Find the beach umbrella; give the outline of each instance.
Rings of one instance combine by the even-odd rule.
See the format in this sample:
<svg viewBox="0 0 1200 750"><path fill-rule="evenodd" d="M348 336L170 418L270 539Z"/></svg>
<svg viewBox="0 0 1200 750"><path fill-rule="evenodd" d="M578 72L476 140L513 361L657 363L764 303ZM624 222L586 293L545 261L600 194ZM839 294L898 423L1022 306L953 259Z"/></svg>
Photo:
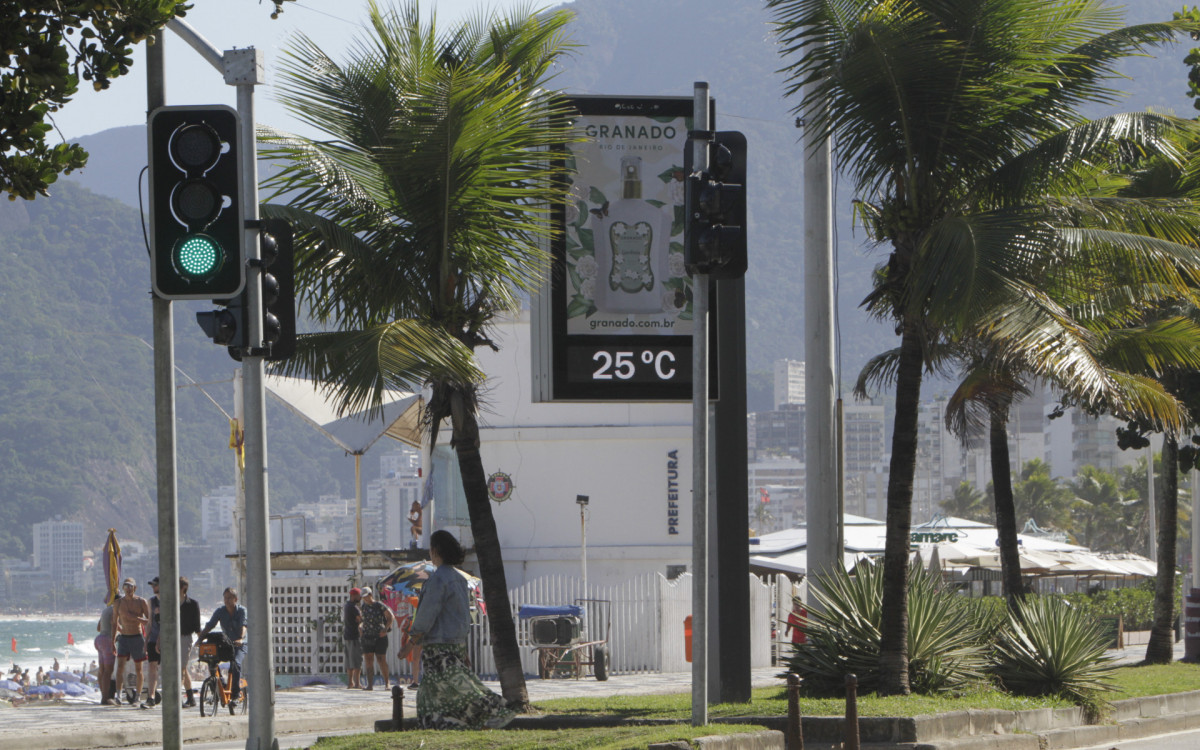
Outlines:
<svg viewBox="0 0 1200 750"><path fill-rule="evenodd" d="M0 689L15 690L20 690L21 685L13 680L4 679L0 681Z"/></svg>
<svg viewBox="0 0 1200 750"><path fill-rule="evenodd" d="M28 687L25 691L26 695L48 695L57 692L62 692L53 687L42 685L38 685L36 686Z"/></svg>
<svg viewBox="0 0 1200 750"><path fill-rule="evenodd" d="M51 679L56 679L71 682L79 682L81 678L75 673L67 671L57 671L51 670L45 673Z"/></svg>
<svg viewBox="0 0 1200 750"><path fill-rule="evenodd" d="M429 560L401 565L378 580L376 586L380 600L396 611L400 602L405 599L418 596L423 585L436 568ZM486 613L483 597L481 580L455 567L455 570L467 580L472 606L482 614Z"/></svg>
<svg viewBox="0 0 1200 750"><path fill-rule="evenodd" d="M108 531L108 537L105 544L103 557L107 592L106 603L114 604L120 591L121 569L121 550L115 534L115 529L111 528Z"/></svg>
<svg viewBox="0 0 1200 750"><path fill-rule="evenodd" d="M80 684L75 682L65 682L55 687L66 695L76 697L86 695L93 691Z"/></svg>

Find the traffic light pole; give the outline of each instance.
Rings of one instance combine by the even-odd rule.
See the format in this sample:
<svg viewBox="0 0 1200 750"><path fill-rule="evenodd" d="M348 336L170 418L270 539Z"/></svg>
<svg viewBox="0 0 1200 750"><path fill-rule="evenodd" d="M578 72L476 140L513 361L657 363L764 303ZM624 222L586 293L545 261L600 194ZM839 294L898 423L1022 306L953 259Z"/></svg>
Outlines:
<svg viewBox="0 0 1200 750"><path fill-rule="evenodd" d="M184 22L174 18L168 26L223 74L226 83L237 87L237 107L240 119L239 146L243 152L241 186L245 222L243 248L247 266L248 309L244 317L248 321L250 347L243 355L242 366L243 380L246 522L245 537L256 541L247 545L245 605L248 611L247 672L250 699L247 750L278 750L274 722L275 701L270 593L270 556L267 484L261 275L254 105L254 86L263 82L262 54L253 48L237 49L222 53Z"/></svg>
<svg viewBox="0 0 1200 750"><path fill-rule="evenodd" d="M247 260L248 318L251 352L243 356L243 401L245 413L245 455L246 537L262 542L247 545L247 598L249 615L248 682L251 699L247 750L278 750L274 724L275 699L270 594L270 551L267 483L262 294L258 218L257 163L255 137L254 86L260 83L261 56L252 48L225 52L226 82L237 86L237 106L241 120L241 146L246 157L243 162L243 184L244 214L247 224L244 247Z"/></svg>
<svg viewBox="0 0 1200 750"><path fill-rule="evenodd" d="M165 750L179 750L182 746L181 721L181 669L179 589L175 582L179 578L176 437L176 412L174 370L173 316L171 301L152 294L153 322L156 449L158 560L158 575L163 584L160 588L160 634L162 690L165 697L162 706L162 745ZM164 35L159 31L147 47L147 113L165 104Z"/></svg>
<svg viewBox="0 0 1200 750"><path fill-rule="evenodd" d="M708 476L709 388L708 341L709 273L696 273L692 275L693 305L693 407L692 411L693 447L692 497L693 523L692 617L693 621L692 702L691 722L694 727L708 724L708 586L709 537L708 532ZM709 91L707 82L695 82L694 87L694 131L705 132L710 130L709 109ZM693 171L702 173L708 169L708 141L696 139L693 143Z"/></svg>

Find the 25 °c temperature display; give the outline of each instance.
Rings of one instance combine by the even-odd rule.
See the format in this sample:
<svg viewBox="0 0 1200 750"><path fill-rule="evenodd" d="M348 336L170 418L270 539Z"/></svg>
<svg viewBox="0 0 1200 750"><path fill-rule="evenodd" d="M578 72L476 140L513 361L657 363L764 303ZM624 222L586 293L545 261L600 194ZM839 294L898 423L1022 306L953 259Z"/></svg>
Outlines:
<svg viewBox="0 0 1200 750"><path fill-rule="evenodd" d="M691 367L690 348L666 346L650 347L590 346L576 346L570 348L569 354L571 381L601 383L607 382L658 383L666 384L690 381Z"/></svg>

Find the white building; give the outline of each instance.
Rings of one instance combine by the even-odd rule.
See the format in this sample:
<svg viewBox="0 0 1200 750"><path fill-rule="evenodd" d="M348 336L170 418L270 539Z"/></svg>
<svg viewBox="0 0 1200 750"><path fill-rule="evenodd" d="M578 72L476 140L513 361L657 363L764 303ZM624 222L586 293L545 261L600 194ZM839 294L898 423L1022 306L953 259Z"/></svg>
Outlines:
<svg viewBox="0 0 1200 750"><path fill-rule="evenodd" d="M667 573L668 567L691 563L691 403L531 403L529 316L524 311L518 321L499 324L493 334L500 351L477 350L478 361L489 376L480 413L481 448L485 471L501 487L511 482L511 492L492 504L510 586L551 574L578 575L581 567L581 510L576 495L587 495L590 500L585 510L588 578L595 585L617 584L643 572ZM448 444L450 429L444 425L432 461L435 528L447 528L470 541L470 526L455 457Z"/></svg>
<svg viewBox="0 0 1200 750"><path fill-rule="evenodd" d="M805 404L805 362L786 359L782 359L774 361L774 401L776 410L780 409L783 404Z"/></svg>
<svg viewBox="0 0 1200 750"><path fill-rule="evenodd" d="M77 522L56 521L37 522L33 526L33 552L35 569L49 573L55 583L77 585L84 565L83 523Z"/></svg>
<svg viewBox="0 0 1200 750"><path fill-rule="evenodd" d="M232 486L222 486L201 497L201 539L208 542L224 541L236 538L235 522L235 513L237 506L236 489Z"/></svg>

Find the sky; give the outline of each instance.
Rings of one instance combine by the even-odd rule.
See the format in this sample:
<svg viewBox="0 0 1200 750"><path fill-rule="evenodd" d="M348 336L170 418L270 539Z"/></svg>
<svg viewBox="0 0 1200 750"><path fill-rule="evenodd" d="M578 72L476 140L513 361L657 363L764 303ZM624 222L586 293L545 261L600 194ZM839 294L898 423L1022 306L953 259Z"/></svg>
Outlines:
<svg viewBox="0 0 1200 750"><path fill-rule="evenodd" d="M271 85L279 56L293 34L300 30L336 59L363 27L366 16L367 0L299 0L285 3L284 11L276 21L269 18L274 6L270 0L193 0L193 9L182 19L219 50L253 47L264 52L267 84L255 88L256 121L291 131L304 131L275 101ZM127 75L113 81L108 91L94 92L83 81L78 95L53 118L64 139L71 140L111 128L144 123L146 116L145 48L139 44L134 50L134 65ZM165 32L167 105L236 104L235 88L224 84L221 74L175 34ZM559 2L520 0L420 0L423 16L436 11L439 28L475 13L488 10L504 11L522 7L538 9L555 6ZM383 8L400 0L378 0Z"/></svg>

